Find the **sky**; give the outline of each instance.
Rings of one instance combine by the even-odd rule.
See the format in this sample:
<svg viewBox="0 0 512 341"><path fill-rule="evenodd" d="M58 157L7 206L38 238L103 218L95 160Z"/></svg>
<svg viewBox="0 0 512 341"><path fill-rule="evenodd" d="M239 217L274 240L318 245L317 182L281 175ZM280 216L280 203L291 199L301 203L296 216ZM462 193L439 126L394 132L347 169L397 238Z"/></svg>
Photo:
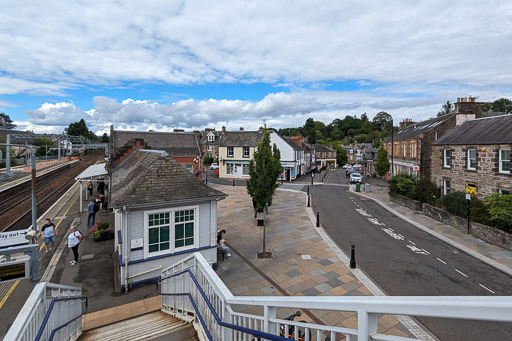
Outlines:
<svg viewBox="0 0 512 341"><path fill-rule="evenodd" d="M512 97L512 1L481 1L394 1L320 0L314 1L174 1L170 0L122 1L16 1L3 1L0 16L0 111L8 114L20 130L29 130L39 133L60 133L71 123L84 118L89 128L99 135L108 132L111 124L117 130L140 130L171 131L176 128L188 131L226 126L228 130L256 129L265 122L268 128L301 127L309 117L327 124L338 118L366 113L370 119L381 110L391 114L396 123L408 117L418 121L434 117L447 100L455 102L458 97L476 96L480 102Z"/></svg>

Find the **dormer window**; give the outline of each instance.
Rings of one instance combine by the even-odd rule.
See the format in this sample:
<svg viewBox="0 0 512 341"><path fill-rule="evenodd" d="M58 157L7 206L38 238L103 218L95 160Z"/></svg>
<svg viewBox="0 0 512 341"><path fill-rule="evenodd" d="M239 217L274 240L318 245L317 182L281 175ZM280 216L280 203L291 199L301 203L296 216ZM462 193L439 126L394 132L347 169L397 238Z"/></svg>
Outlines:
<svg viewBox="0 0 512 341"><path fill-rule="evenodd" d="M208 137L208 142L214 142L215 140L215 135L213 134L209 134Z"/></svg>

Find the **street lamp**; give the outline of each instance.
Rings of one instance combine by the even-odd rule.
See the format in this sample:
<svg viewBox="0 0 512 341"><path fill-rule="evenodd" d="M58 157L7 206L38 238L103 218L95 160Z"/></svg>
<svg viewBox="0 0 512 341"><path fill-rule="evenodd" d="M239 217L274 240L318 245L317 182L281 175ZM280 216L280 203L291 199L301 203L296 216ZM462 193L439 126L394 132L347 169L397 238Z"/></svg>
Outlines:
<svg viewBox="0 0 512 341"><path fill-rule="evenodd" d="M387 114L389 119L391 122L391 170L390 175L393 176L394 166L394 134L393 119L391 115ZM385 122L382 122L381 125L382 128L386 127L385 126Z"/></svg>

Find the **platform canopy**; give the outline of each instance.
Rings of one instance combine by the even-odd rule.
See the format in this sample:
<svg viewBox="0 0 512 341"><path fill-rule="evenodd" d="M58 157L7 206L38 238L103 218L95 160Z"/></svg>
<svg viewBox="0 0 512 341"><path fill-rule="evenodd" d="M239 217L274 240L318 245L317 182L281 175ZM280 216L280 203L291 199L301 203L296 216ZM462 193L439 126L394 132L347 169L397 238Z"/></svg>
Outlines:
<svg viewBox="0 0 512 341"><path fill-rule="evenodd" d="M108 174L108 171L105 169L106 163L103 163L99 164L91 165L76 177L75 180L88 180L92 177L103 176Z"/></svg>

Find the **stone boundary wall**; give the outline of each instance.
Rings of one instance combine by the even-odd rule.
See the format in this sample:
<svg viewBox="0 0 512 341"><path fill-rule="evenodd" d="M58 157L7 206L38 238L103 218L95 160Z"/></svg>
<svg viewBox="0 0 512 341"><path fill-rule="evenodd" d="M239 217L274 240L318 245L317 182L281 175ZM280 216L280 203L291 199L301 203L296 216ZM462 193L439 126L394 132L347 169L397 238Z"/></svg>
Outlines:
<svg viewBox="0 0 512 341"><path fill-rule="evenodd" d="M496 228L487 226L476 222L470 222L470 231L472 235L485 241L503 248L512 252L512 235ZM467 219L453 215L440 208L424 203L422 209L422 213L434 219L450 225L462 231L467 232Z"/></svg>
<svg viewBox="0 0 512 341"><path fill-rule="evenodd" d="M420 202L416 200L411 199L401 195L389 195L390 200L411 209L418 211L422 211L422 206Z"/></svg>

